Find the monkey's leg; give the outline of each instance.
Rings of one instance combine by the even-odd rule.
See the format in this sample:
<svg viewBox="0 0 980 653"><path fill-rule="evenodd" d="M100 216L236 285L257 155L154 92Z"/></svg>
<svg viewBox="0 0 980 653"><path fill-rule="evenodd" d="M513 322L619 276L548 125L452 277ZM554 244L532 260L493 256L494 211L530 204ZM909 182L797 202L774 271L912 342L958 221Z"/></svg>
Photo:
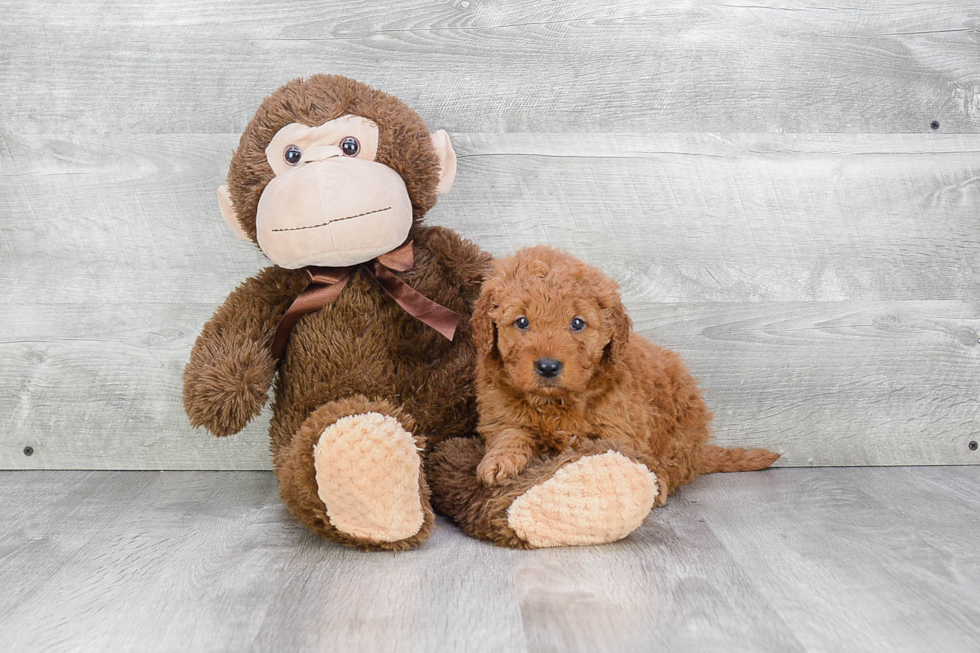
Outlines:
<svg viewBox="0 0 980 653"><path fill-rule="evenodd" d="M641 525L656 502L662 503L668 493L665 484L659 483L657 475L632 452L603 441L586 442L576 451L567 451L553 458L533 460L522 473L490 488L477 479L476 468L483 456L483 442L477 438L456 438L440 443L427 458L427 469L436 509L454 519L468 535L513 548L533 548L607 543L624 538Z"/></svg>
<svg viewBox="0 0 980 653"><path fill-rule="evenodd" d="M282 499L289 510L300 522L326 539L369 550L406 550L418 546L431 532L433 516L420 453L423 444L412 434L414 424L411 418L389 402L369 400L363 397L353 397L324 404L307 418L289 444L277 453L275 463Z"/></svg>

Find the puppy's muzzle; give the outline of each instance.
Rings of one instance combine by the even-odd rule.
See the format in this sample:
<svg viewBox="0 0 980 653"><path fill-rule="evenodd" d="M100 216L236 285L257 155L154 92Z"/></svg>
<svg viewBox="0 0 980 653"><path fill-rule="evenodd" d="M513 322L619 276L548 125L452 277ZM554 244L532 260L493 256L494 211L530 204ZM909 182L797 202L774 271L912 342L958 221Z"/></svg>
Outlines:
<svg viewBox="0 0 980 653"><path fill-rule="evenodd" d="M536 360L534 366L538 375L544 378L552 378L556 376L560 373L563 366L562 362L558 360L549 358L544 358Z"/></svg>

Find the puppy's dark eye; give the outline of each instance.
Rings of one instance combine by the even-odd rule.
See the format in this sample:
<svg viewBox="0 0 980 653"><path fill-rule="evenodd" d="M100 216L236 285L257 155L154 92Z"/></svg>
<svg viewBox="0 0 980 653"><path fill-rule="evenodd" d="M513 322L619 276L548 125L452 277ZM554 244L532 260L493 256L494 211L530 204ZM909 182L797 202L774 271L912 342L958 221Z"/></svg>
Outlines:
<svg viewBox="0 0 980 653"><path fill-rule="evenodd" d="M298 165L302 157L302 153L299 147L293 145L289 145L284 152L284 158L287 163L292 166Z"/></svg>
<svg viewBox="0 0 980 653"><path fill-rule="evenodd" d="M340 148L345 156L352 157L356 156L360 149L359 142L354 136L348 136L343 139L340 144Z"/></svg>
<svg viewBox="0 0 980 653"><path fill-rule="evenodd" d="M529 329L530 325L528 318L524 316L521 316L516 319L514 323L515 327L520 330L524 331Z"/></svg>
<svg viewBox="0 0 980 653"><path fill-rule="evenodd" d="M570 326L571 330L576 331L581 331L587 326L585 321L580 318L576 317L571 321Z"/></svg>

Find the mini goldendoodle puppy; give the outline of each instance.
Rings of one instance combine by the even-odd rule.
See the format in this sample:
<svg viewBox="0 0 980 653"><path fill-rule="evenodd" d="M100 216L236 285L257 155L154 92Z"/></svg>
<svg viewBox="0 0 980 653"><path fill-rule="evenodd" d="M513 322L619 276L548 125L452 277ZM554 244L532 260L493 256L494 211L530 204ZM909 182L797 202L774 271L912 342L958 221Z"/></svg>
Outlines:
<svg viewBox="0 0 980 653"><path fill-rule="evenodd" d="M708 444L710 415L695 381L678 354L655 345L631 331L631 322L621 301L616 283L597 269L553 248L536 247L523 250L498 264L497 274L486 283L473 315L478 348L488 355L478 357L477 388L481 432L487 450L476 472L483 484L493 485L522 471L532 458L557 454L586 440L599 439L628 446L657 474L660 505L677 486L692 481L701 472L757 470L770 466L779 456L764 449L726 449Z"/></svg>
<svg viewBox="0 0 980 653"><path fill-rule="evenodd" d="M653 506L663 504L670 492L704 472L763 470L779 457L764 449L726 449L708 444L710 415L694 380L677 354L653 344L633 332L615 282L596 269L554 248L534 247L495 263L497 272L485 281L470 322L477 351L476 387L481 438L453 438L437 445L427 465L436 509L454 519L470 535L509 547L530 548L611 542L623 538L642 524Z"/></svg>

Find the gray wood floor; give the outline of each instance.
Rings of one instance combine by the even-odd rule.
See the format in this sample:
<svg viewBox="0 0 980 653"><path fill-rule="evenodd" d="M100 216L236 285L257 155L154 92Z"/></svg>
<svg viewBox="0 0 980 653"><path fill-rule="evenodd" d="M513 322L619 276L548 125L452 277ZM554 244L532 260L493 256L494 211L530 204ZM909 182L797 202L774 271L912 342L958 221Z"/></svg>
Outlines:
<svg viewBox="0 0 980 653"><path fill-rule="evenodd" d="M705 477L684 489L627 541L600 547L520 552L495 548L464 537L452 524L441 520L433 537L420 550L404 554L366 554L323 543L296 524L280 504L272 475L265 472L96 472L10 471L0 473L0 648L5 651L128 650L568 651L975 651L980 649L980 522L980 467L921 468L774 469L766 472Z"/></svg>

